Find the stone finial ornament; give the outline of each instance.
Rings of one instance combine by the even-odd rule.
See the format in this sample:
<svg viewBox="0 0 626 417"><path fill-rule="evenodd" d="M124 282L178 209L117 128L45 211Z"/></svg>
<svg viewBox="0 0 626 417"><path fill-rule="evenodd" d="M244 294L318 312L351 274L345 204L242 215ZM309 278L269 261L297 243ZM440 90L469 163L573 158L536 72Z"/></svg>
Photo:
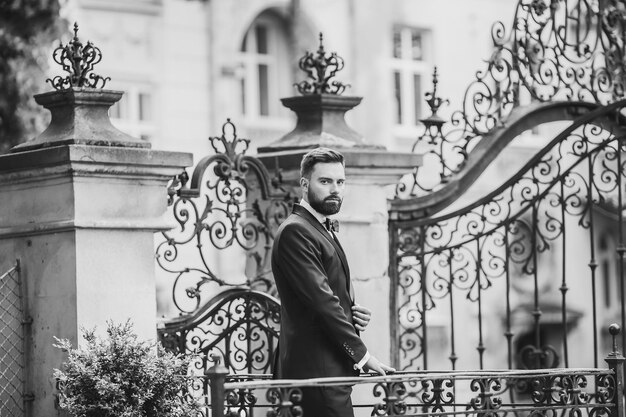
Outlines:
<svg viewBox="0 0 626 417"><path fill-rule="evenodd" d="M65 77L59 76L45 80L51 83L55 90L33 96L36 102L50 111L51 117L49 126L35 138L15 146L9 150L14 153L64 145L79 145L117 147L150 148L150 142L129 135L119 130L112 124L108 113L110 107L121 99L123 92L103 88L110 77L104 78L91 72L95 64L99 63L102 57L101 51L90 42L83 45L77 37L78 25L74 23L74 37L67 45L56 48L52 57L69 74Z"/></svg>
<svg viewBox="0 0 626 417"><path fill-rule="evenodd" d="M103 88L110 77L103 77L91 72L96 64L100 62L102 58L102 54L99 48L95 46L89 41L84 45L77 37L78 27L77 23L74 23L74 36L67 45L60 44L53 52L53 58L55 62L59 64L68 75L64 77L59 75L47 80L56 90L65 90L76 87L79 88L87 87L92 88Z"/></svg>
<svg viewBox="0 0 626 417"><path fill-rule="evenodd" d="M323 45L323 33L319 34L319 47L316 53L306 52L299 62L299 68L305 72L308 76L309 80L304 80L298 83L294 84L300 94L304 95L323 94L331 94L338 95L342 94L349 85L336 80L331 80L337 72L343 69L344 65L344 60L334 52L327 56Z"/></svg>

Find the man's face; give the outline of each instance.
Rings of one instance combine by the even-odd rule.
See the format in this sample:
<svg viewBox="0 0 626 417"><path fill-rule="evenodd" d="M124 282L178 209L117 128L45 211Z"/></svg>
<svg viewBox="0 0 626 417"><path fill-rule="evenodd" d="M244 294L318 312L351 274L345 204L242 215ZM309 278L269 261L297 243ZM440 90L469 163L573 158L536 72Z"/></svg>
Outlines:
<svg viewBox="0 0 626 417"><path fill-rule="evenodd" d="M338 162L333 162L329 163L317 163L313 168L310 179L304 178L301 179L301 184L303 188L303 197L315 210L324 215L328 216L338 213L341 207L345 185L345 171L343 165Z"/></svg>

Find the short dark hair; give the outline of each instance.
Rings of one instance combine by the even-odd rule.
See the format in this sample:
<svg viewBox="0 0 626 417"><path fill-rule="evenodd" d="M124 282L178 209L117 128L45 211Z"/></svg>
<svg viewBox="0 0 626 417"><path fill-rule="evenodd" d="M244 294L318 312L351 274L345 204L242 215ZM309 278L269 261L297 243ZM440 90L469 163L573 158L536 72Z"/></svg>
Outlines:
<svg viewBox="0 0 626 417"><path fill-rule="evenodd" d="M303 156L301 163L300 175L304 178L309 178L315 165L318 163L340 163L344 166L344 156L340 152L324 147L319 147L310 151Z"/></svg>

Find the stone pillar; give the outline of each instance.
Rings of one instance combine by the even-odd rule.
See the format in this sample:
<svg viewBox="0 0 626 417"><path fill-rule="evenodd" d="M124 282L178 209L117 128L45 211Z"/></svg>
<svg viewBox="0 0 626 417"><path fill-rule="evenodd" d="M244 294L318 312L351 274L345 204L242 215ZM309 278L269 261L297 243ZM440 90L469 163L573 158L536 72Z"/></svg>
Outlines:
<svg viewBox="0 0 626 417"><path fill-rule="evenodd" d="M97 327L102 333L108 320L123 322L130 318L140 338L156 340L156 318L154 232L171 228L164 216L167 206L167 181L193 163L191 154L150 150L148 143L124 134L112 126L108 117L108 108L122 97L122 92L71 87L35 96L38 103L51 110L51 125L37 138L12 149L12 153L0 157L0 271L20 259L22 278L26 285L27 312L33 320L29 344L28 380L33 384L27 388L34 396L31 415L48 417L60 415L55 406L56 383L52 375L54 367L59 369L66 355L53 346L55 336L79 342L80 329Z"/></svg>
<svg viewBox="0 0 626 417"><path fill-rule="evenodd" d="M304 81L298 84L298 89L304 95L282 99L283 104L297 114L296 128L266 147L259 148L259 158L271 172L279 167L286 184L296 189L293 194L299 195L299 169L302 156L311 149L320 146L328 147L340 151L345 157L347 183L345 199L341 211L336 217L341 222L338 237L346 252L358 303L372 309L372 319L362 338L372 354L385 363L390 364L390 289L387 275L389 259L388 209L387 200L392 197L395 186L403 175L411 172L413 168L421 164L422 156L411 153L389 152L383 147L367 145L362 135L346 125L345 113L360 103L361 97L339 96L345 87L339 82L330 80L336 71L343 67L343 60L334 53L327 57L322 46L320 35L320 48L315 56L309 53L300 60L300 67L308 74L318 74L312 82ZM354 403L371 403L371 388L364 385L355 390L353 397ZM369 415L369 410L355 409L357 415Z"/></svg>

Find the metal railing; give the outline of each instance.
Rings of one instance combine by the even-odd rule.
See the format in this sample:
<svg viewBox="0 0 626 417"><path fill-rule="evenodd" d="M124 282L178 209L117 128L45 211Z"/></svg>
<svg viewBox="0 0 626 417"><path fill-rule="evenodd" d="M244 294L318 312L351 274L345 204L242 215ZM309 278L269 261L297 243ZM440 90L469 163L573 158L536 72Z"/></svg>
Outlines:
<svg viewBox="0 0 626 417"><path fill-rule="evenodd" d="M27 326L31 323L27 313L24 285L20 275L20 265L19 260L9 269L0 275L0 417L21 417L30 415L28 405L33 396L28 393L29 386L26 369L28 332Z"/></svg>
<svg viewBox="0 0 626 417"><path fill-rule="evenodd" d="M230 375L227 369L218 363L209 369L201 379L208 390L198 399L205 406L201 413L205 416L250 417L254 415L307 417L300 406L304 387L351 385L355 391L371 390L371 401L355 401L355 415L388 416L473 415L490 417L510 415L521 416L566 416L570 417L595 416L624 417L623 379L625 358L617 349L617 339L620 329L615 323L609 329L613 343L613 351L605 358L608 368L567 368L532 370L451 371L447 372L419 371L400 372L385 376L366 375L349 378L324 378L293 380L271 380L268 375Z"/></svg>

